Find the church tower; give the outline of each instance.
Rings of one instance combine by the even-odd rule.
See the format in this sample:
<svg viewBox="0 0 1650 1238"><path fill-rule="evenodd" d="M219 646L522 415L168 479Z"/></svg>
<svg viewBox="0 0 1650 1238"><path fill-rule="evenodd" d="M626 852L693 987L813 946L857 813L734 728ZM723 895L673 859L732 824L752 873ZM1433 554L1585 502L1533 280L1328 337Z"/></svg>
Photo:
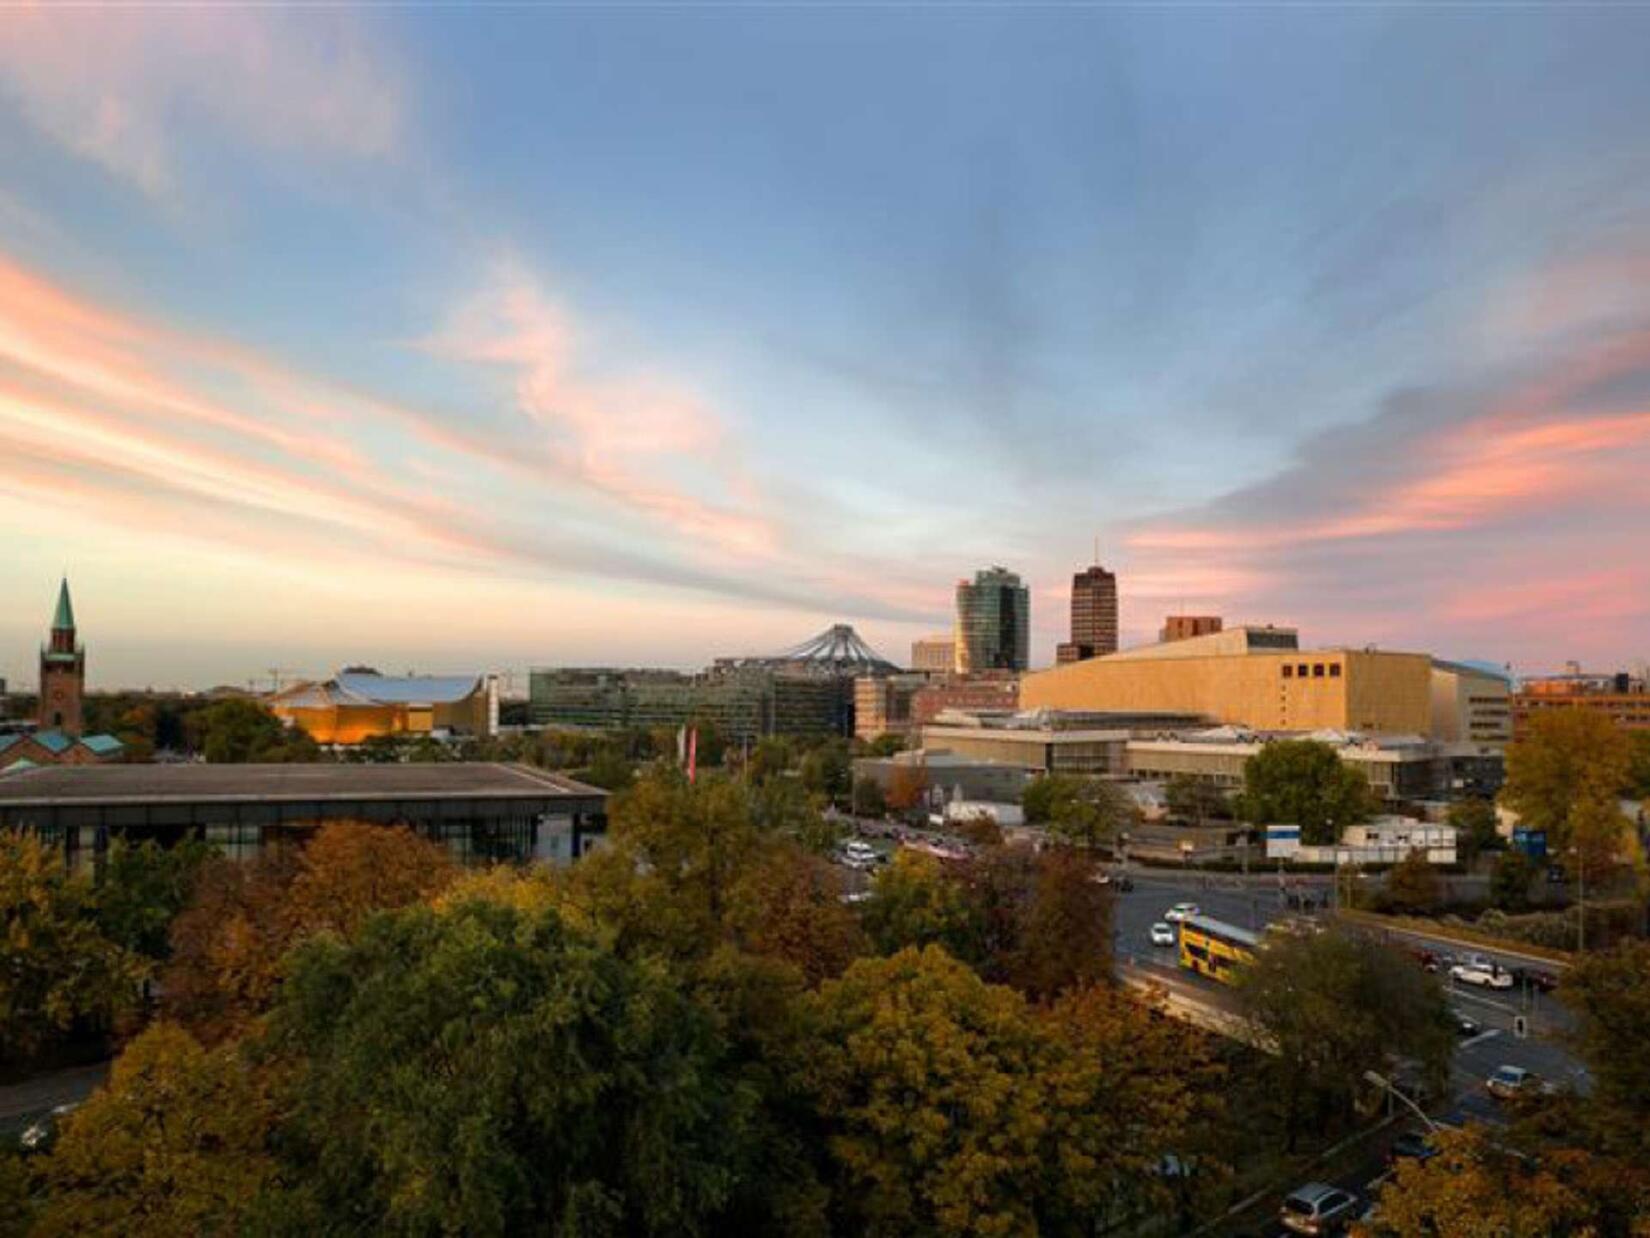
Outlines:
<svg viewBox="0 0 1650 1238"><path fill-rule="evenodd" d="M39 726L43 730L60 730L71 736L80 736L83 724L82 703L84 680L84 649L77 644L75 624L68 586L65 577L61 584L48 644L40 650Z"/></svg>

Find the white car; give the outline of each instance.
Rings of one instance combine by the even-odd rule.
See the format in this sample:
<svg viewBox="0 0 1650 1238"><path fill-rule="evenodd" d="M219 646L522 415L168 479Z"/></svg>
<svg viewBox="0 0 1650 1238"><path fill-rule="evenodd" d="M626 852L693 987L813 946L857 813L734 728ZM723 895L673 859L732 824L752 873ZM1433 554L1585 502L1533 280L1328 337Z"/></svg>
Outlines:
<svg viewBox="0 0 1650 1238"><path fill-rule="evenodd" d="M1511 989L1514 985L1514 979L1511 973L1492 964L1476 963L1466 963L1452 966L1449 972L1450 978L1465 984L1496 989Z"/></svg>
<svg viewBox="0 0 1650 1238"><path fill-rule="evenodd" d="M1176 929L1169 923L1161 921L1153 924L1150 930L1150 938L1153 946L1172 947L1177 943Z"/></svg>
<svg viewBox="0 0 1650 1238"><path fill-rule="evenodd" d="M1180 902L1173 906L1164 913L1164 920L1173 923L1179 923L1199 914L1200 910L1197 904L1190 902Z"/></svg>

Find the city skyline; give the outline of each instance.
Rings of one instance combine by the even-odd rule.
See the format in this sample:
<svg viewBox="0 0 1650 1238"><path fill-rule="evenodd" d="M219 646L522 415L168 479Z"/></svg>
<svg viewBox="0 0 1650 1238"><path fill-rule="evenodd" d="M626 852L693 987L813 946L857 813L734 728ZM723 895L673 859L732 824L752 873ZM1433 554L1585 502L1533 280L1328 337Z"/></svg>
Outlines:
<svg viewBox="0 0 1650 1238"><path fill-rule="evenodd" d="M888 655L948 623L955 578L1002 562L1032 586L1032 665L1048 665L1068 617L1068 582L1096 531L1119 588L1123 645L1146 643L1171 611L1298 626L1306 642L1407 648L1549 672L1571 658L1604 672L1650 657L1650 518L1638 479L1650 458L1650 173L1638 152L1650 91L1637 60L1650 17L1620 10L1572 22L1547 13L885 12L512 13L460 21L450 10L16 12L0 38L0 533L0 678L28 685L59 576L70 576L95 687L239 683L271 666L319 673L356 660L432 671L582 664L702 665L716 655L771 652L841 619Z"/></svg>

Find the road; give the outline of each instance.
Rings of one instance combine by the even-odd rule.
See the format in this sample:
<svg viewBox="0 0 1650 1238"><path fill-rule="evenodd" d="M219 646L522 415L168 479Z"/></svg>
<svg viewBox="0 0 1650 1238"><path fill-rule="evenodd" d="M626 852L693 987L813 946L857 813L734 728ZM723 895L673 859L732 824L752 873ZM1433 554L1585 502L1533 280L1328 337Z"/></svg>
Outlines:
<svg viewBox="0 0 1650 1238"><path fill-rule="evenodd" d="M58 1105L83 1101L104 1081L109 1069L107 1061L89 1065L68 1068L0 1087L0 1137L14 1135L20 1132L36 1118L42 1116Z"/></svg>

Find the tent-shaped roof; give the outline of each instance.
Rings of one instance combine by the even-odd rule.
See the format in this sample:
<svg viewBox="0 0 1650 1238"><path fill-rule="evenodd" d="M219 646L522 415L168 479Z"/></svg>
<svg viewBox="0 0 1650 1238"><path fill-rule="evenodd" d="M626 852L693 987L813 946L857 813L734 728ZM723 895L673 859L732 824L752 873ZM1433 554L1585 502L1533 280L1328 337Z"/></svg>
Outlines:
<svg viewBox="0 0 1650 1238"><path fill-rule="evenodd" d="M344 693L372 703L420 705L450 704L462 701L478 692L482 682L479 676L419 676L395 677L342 671L329 683Z"/></svg>

